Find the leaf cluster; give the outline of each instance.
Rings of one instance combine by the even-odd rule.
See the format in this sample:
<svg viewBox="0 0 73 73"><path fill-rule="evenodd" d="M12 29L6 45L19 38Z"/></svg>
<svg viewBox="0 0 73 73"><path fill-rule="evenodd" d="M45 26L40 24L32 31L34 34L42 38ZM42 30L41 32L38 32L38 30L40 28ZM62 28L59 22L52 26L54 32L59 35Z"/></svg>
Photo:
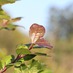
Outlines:
<svg viewBox="0 0 73 73"><path fill-rule="evenodd" d="M13 3L17 0L0 0L0 30L4 29L7 30L15 30L17 26L18 27L22 27L22 26L17 25L13 25L13 22L17 22L17 21L21 20L21 17L11 18L2 8L3 5L11 3ZM23 28L24 28L25 27L23 27Z"/></svg>
<svg viewBox="0 0 73 73"><path fill-rule="evenodd" d="M48 55L44 53L36 52L34 54L28 49L30 44L21 44L16 47L16 52L19 57L15 58L15 56L13 55L9 55L4 57L0 62L0 70L4 69L5 66L7 69L13 66L14 68L15 73L51 73L50 70L46 69L46 66L42 63L37 60L35 60L35 57L38 56L43 56L48 57ZM34 45L33 49L36 49L34 48L38 49L37 48L40 49L39 46L37 46L35 47ZM29 63L28 65L26 62L27 60ZM45 72L46 71L48 72Z"/></svg>

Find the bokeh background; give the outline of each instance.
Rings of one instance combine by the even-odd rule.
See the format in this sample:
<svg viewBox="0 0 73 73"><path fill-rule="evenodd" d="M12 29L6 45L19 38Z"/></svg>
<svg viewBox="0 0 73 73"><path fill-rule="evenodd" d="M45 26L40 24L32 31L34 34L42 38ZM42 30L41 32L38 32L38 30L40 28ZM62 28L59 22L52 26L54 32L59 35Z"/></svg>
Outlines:
<svg viewBox="0 0 73 73"><path fill-rule="evenodd" d="M21 25L25 27L25 29L21 28L17 28L17 30L13 31L1 30L0 33L0 58L1 58L6 55L11 54L17 55L15 53L16 48L15 50L17 44L19 44L24 43L22 44L29 43L30 41L30 37L28 36L29 32L29 28L32 24L33 23L37 23L43 25L46 29L45 39L53 45L53 49L51 50L44 51L50 54L52 56L47 58L44 57L40 58L41 57L36 57L36 59L38 59L43 62L46 63L47 67L52 69L53 73L73 73L73 0L36 0L32 1L34 0L28 1L30 0L20 0L22 1L17 1L17 2L13 4L9 4L5 5L2 7L12 18L17 17L23 17L22 20L16 23L13 24ZM11 71L9 70L8 70L7 73ZM41 50L39 51L43 51L45 50Z"/></svg>

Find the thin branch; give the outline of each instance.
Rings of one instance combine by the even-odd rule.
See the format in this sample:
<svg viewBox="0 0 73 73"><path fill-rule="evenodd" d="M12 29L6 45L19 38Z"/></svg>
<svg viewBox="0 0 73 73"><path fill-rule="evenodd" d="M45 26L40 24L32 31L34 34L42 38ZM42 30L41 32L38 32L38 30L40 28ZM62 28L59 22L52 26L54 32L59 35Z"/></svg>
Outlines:
<svg viewBox="0 0 73 73"><path fill-rule="evenodd" d="M4 73L7 69L6 65L4 68L0 70L0 73Z"/></svg>

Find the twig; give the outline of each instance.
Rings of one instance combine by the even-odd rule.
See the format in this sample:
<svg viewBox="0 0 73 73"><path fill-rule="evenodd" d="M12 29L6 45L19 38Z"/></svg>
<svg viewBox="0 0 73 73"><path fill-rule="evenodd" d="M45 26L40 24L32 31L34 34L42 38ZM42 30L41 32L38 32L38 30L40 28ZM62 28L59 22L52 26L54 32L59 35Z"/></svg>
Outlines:
<svg viewBox="0 0 73 73"><path fill-rule="evenodd" d="M4 68L0 70L0 73L4 73L7 69L6 65Z"/></svg>

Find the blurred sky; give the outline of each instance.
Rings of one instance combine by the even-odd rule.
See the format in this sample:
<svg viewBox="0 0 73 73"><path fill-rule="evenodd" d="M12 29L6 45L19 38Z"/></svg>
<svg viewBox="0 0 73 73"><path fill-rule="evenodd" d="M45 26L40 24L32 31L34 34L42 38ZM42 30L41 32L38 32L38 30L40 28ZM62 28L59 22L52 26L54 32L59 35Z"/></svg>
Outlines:
<svg viewBox="0 0 73 73"><path fill-rule="evenodd" d="M4 10L10 14L12 18L17 17L22 17L24 18L20 21L16 23L16 24L24 26L26 30L24 30L28 32L29 28L32 23L38 23L45 26L46 29L48 25L49 28L49 24L47 24L49 19L48 20L49 16L49 10L51 6L56 6L62 8L63 8L70 4L71 3L73 3L73 0L20 0L16 2L13 4L5 5L4 4L3 9L6 9Z"/></svg>

